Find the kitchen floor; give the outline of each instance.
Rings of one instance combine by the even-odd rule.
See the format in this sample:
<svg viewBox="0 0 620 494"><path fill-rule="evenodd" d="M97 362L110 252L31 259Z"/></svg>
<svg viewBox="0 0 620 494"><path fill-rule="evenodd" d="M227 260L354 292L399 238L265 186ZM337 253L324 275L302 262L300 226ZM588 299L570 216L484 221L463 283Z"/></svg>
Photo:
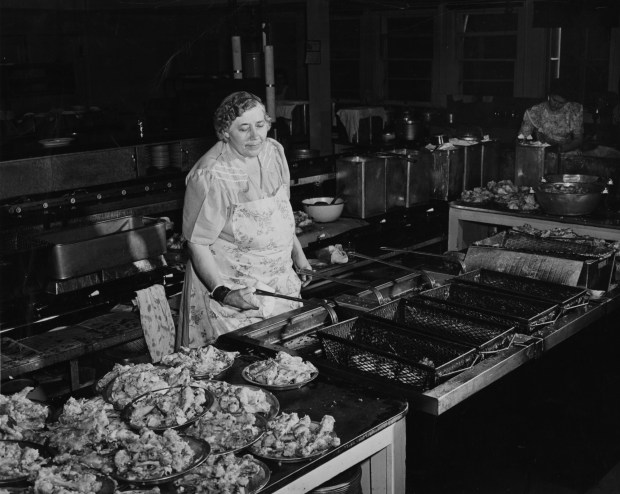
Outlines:
<svg viewBox="0 0 620 494"><path fill-rule="evenodd" d="M537 360L527 364L435 419L423 414L408 414L407 477L408 494L616 494L620 491L620 310L612 316L557 346Z"/></svg>

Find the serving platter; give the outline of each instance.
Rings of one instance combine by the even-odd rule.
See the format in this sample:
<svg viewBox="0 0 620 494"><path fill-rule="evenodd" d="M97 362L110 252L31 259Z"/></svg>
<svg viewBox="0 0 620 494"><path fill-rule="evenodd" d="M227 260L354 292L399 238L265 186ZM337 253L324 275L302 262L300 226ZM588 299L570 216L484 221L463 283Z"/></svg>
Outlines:
<svg viewBox="0 0 620 494"><path fill-rule="evenodd" d="M122 409L121 418L132 428L138 430L145 427L154 431L159 432L169 429L179 429L184 428L194 423L207 413L211 408L214 401L214 396L209 390L198 386L175 386L167 388L161 389L144 393L133 400ZM167 423L157 426L150 426L145 422L148 418L148 414L144 415L144 422L137 421L133 415L140 403L145 401L158 395L161 396L187 387L204 392L205 396L205 402L200 406L201 410L196 413L197 414L182 424L176 423ZM172 411L164 418L169 421L175 418ZM152 408L157 409L161 412L161 408L155 404Z"/></svg>
<svg viewBox="0 0 620 494"><path fill-rule="evenodd" d="M194 434L191 428L185 432L186 435L199 438L209 443L211 449L210 454L211 456L215 456L239 452L249 447L260 439L264 434L267 428L267 420L262 415L256 414L255 417L256 421L254 425L258 428L258 433L243 443L232 447L218 444L217 441L213 441L206 438Z"/></svg>
<svg viewBox="0 0 620 494"><path fill-rule="evenodd" d="M271 476L271 472L268 466L264 462L257 458L253 458L252 460L260 469L256 475L250 478L248 483L245 487L244 494L257 494L266 486L269 481ZM182 478L176 481L175 483L178 488L182 488L182 492L185 494L191 494L197 491L200 486L200 481L204 481L204 477L190 473L186 478Z"/></svg>
<svg viewBox="0 0 620 494"><path fill-rule="evenodd" d="M17 444L21 449L30 448L37 450L41 458L50 458L51 454L50 450L42 444L35 443L30 441L21 440L1 439L0 443L11 444ZM28 474L24 472L24 474L11 477L0 477L0 486L8 486L22 483L28 480Z"/></svg>
<svg viewBox="0 0 620 494"><path fill-rule="evenodd" d="M282 463L299 463L317 458L334 449L335 449L334 445L305 456L301 456L297 455L293 456L273 455L263 453L260 451L257 441L249 447L249 451L254 455L262 459ZM320 423L315 421L311 421L312 426L316 429L320 428ZM329 437L336 438L337 436L336 431L329 432Z"/></svg>
<svg viewBox="0 0 620 494"><path fill-rule="evenodd" d="M251 374L254 368L263 362L255 362L245 367L242 371L242 377L248 382L255 386L275 391L280 391L296 389L303 387L318 377L319 371L311 372L308 379L298 382L280 385L272 384L265 384L254 379Z"/></svg>
<svg viewBox="0 0 620 494"><path fill-rule="evenodd" d="M253 385L233 384L221 383L216 380L207 380L207 387L210 383L214 386L230 386L233 388L246 388L255 391L259 391L265 394L265 400L270 406L269 413L257 412L253 410L243 409L245 412L263 415L268 420L274 417L279 413L280 409L279 401L275 395L268 390L261 387ZM210 387L209 386L209 391L215 396L215 408L218 408L222 411L230 413L238 413L238 411L231 411L226 406L222 406L221 401L223 397L224 393L219 394Z"/></svg>
<svg viewBox="0 0 620 494"><path fill-rule="evenodd" d="M194 469L201 465L206 460L210 453L210 447L208 443L200 439L190 436L182 435L182 439L186 441L194 453L193 461L183 470L171 474L158 477L148 478L132 478L124 476L115 472L112 477L119 482L125 483L138 486L145 486L166 484L184 476Z"/></svg>

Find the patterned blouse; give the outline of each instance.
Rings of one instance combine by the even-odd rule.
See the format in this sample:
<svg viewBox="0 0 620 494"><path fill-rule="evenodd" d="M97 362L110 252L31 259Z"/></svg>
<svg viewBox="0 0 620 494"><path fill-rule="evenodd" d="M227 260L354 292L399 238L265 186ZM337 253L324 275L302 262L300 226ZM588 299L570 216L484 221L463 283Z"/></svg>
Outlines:
<svg viewBox="0 0 620 494"><path fill-rule="evenodd" d="M219 141L191 169L186 179L186 189L183 212L183 234L189 242L210 246L218 236L233 243L234 239L230 220L234 205L256 200L260 198L256 187L251 186L246 169L244 158L226 143ZM282 145L269 137L258 156L262 170L262 187L268 196L273 196L281 186L285 185L290 198L290 174Z"/></svg>
<svg viewBox="0 0 620 494"><path fill-rule="evenodd" d="M571 137L574 138L582 137L584 132L583 121L583 106L575 102L567 102L563 107L558 110L552 110L549 106L547 101L533 106L525 112L519 133L526 137L531 136L535 129L542 132L549 137L554 140L561 143L568 141Z"/></svg>

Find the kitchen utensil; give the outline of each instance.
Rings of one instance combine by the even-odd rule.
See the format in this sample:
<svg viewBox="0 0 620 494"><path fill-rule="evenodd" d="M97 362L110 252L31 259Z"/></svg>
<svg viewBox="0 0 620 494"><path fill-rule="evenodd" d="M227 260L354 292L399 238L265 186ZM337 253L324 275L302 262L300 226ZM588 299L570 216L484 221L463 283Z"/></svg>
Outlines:
<svg viewBox="0 0 620 494"><path fill-rule="evenodd" d="M393 262L386 261L382 259L376 258L369 256L352 251L347 251L347 255L350 257L356 257L362 259L368 260L389 266L397 268L410 273L421 274L423 273L419 270L415 269Z"/></svg>
<svg viewBox="0 0 620 494"><path fill-rule="evenodd" d="M387 301L386 299L377 288L352 281L348 280L341 279L336 277L326 275L309 270L301 269L297 269L298 274L304 274L311 277L316 278L322 279L349 286L360 288L364 290L370 290L375 296L380 305Z"/></svg>
<svg viewBox="0 0 620 494"><path fill-rule="evenodd" d="M337 196L335 197L319 197L302 200L302 204L306 213L315 221L322 223L331 222L337 220L340 216L344 208L345 202L342 198Z"/></svg>
<svg viewBox="0 0 620 494"><path fill-rule="evenodd" d="M338 317L334 309L330 306L328 302L319 300L311 299L313 300L307 300L299 298L259 289L254 290L254 295L265 296L269 296L282 299L294 301L301 303L305 305L318 305L324 308L328 313L333 324L338 323ZM312 277L314 272L310 271L306 273L301 273L311 275Z"/></svg>
<svg viewBox="0 0 620 494"><path fill-rule="evenodd" d="M400 252L410 254L417 256L428 257L438 259L443 261L454 265L458 267L459 273L465 272L465 266L463 262L457 258L450 255L446 255L430 253L426 252L409 249L398 248L382 246L380 250L395 252Z"/></svg>
<svg viewBox="0 0 620 494"><path fill-rule="evenodd" d="M560 183L542 183L534 188L536 198L541 207L545 212L553 215L568 216L579 216L591 214L598 206L602 198L602 193L606 187L602 184L594 183L582 183L562 182Z"/></svg>

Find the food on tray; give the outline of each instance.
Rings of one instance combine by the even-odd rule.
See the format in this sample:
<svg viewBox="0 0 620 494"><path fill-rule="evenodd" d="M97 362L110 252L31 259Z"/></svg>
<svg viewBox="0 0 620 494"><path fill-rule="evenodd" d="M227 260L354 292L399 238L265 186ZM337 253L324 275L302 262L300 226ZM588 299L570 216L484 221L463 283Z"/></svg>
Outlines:
<svg viewBox="0 0 620 494"><path fill-rule="evenodd" d="M535 196L530 190L530 186L518 186L513 184L511 180L503 180L498 182L492 181L488 182L486 187L476 187L472 190L466 190L462 192L461 199L463 202L474 203L482 203L493 202L504 205L509 209L514 210L521 210L525 211L538 209L539 205L536 201Z"/></svg>
<svg viewBox="0 0 620 494"><path fill-rule="evenodd" d="M292 356L285 352L278 352L275 358L272 358L252 364L246 368L247 375L251 380L260 384L279 386L302 383L309 381L318 370L312 363L303 361L301 357L296 356Z"/></svg>
<svg viewBox="0 0 620 494"><path fill-rule="evenodd" d="M242 412L251 413L261 413L267 415L271 415L273 403L268 399L267 393L263 389L239 385L234 385L221 381L203 381L195 385L203 386L211 392L215 396L214 410L220 410L225 412L236 413Z"/></svg>
<svg viewBox="0 0 620 494"><path fill-rule="evenodd" d="M36 447L32 447L25 443L16 442L12 441L0 441L0 480L5 480L28 477L30 478L34 477L41 467L47 463L47 459L40 455L39 451Z"/></svg>
<svg viewBox="0 0 620 494"><path fill-rule="evenodd" d="M110 372L116 373L105 389L105 395L109 402L113 403L117 407L123 408L134 399L147 392L174 386L188 385L191 381L191 375L189 369L182 367L157 367L150 364L145 364L151 367L144 367L142 363L134 366L119 366L124 368L117 373L116 367ZM106 375L102 380L106 379Z"/></svg>
<svg viewBox="0 0 620 494"><path fill-rule="evenodd" d="M243 494L256 491L251 489L252 484L260 484L261 480L267 481L268 472L264 471L260 464L255 460L253 456L248 454L239 457L232 454L210 456L206 462L176 482L179 485L196 487L196 492L211 494Z"/></svg>
<svg viewBox="0 0 620 494"><path fill-rule="evenodd" d="M166 429L161 436L150 430L144 429L140 435L132 433L122 439L120 448L116 453L114 458L117 474L123 478L134 480L139 480L159 478L186 470L194 460L194 452L188 443L173 429Z"/></svg>
<svg viewBox="0 0 620 494"><path fill-rule="evenodd" d="M128 420L131 426L138 428L145 427L152 428L173 427L186 424L187 422L195 419L206 411L212 403L211 397L204 388L186 385L168 388L161 390L149 392L134 400L129 406Z"/></svg>
<svg viewBox="0 0 620 494"><path fill-rule="evenodd" d="M232 365L239 352L229 352L223 351L211 345L205 347L197 348L180 347L179 351L162 357L161 363L165 365L177 367L184 367L189 369L192 375L197 376L214 376L224 371Z"/></svg>
<svg viewBox="0 0 620 494"><path fill-rule="evenodd" d="M211 453L230 452L247 446L258 438L264 429L258 426L257 418L254 414L248 413L231 414L219 411L209 411L196 422L187 428L184 432L188 435L200 438L208 442L211 447Z"/></svg>
<svg viewBox="0 0 620 494"><path fill-rule="evenodd" d="M106 470L99 464L101 460L95 453L93 458L91 453L102 451L114 445L125 435L131 433L127 426L121 419L118 413L111 404L107 403L100 397L77 399L72 397L67 400L57 421L49 425L46 435L49 439L49 445L55 450L63 454L79 454L90 458L80 460ZM63 461L70 461L71 457L62 458Z"/></svg>
<svg viewBox="0 0 620 494"><path fill-rule="evenodd" d="M277 458L291 458L308 457L323 453L329 449L340 445L340 440L334 432L335 419L329 415L323 416L320 423L312 422L308 414L300 418L297 413L285 413L267 422L267 430L263 437L251 447L252 452L264 457Z"/></svg>
<svg viewBox="0 0 620 494"><path fill-rule="evenodd" d="M304 230L311 226L314 223L307 213L303 211L294 211L294 217L296 230L295 234L300 234L304 232Z"/></svg>
<svg viewBox="0 0 620 494"><path fill-rule="evenodd" d="M0 439L30 440L36 438L36 431L43 429L49 412L48 407L35 402L26 397L34 388L30 387L26 387L17 393L8 396L0 394Z"/></svg>
<svg viewBox="0 0 620 494"><path fill-rule="evenodd" d="M348 262L348 256L343 247L342 244L335 244L317 250L315 253L316 258L321 261L327 264L343 264Z"/></svg>
<svg viewBox="0 0 620 494"><path fill-rule="evenodd" d="M75 465L66 464L61 466L55 465L48 467L41 468L34 483L34 494L69 494L74 493L95 494L102 490L103 482L96 472L77 464Z"/></svg>

